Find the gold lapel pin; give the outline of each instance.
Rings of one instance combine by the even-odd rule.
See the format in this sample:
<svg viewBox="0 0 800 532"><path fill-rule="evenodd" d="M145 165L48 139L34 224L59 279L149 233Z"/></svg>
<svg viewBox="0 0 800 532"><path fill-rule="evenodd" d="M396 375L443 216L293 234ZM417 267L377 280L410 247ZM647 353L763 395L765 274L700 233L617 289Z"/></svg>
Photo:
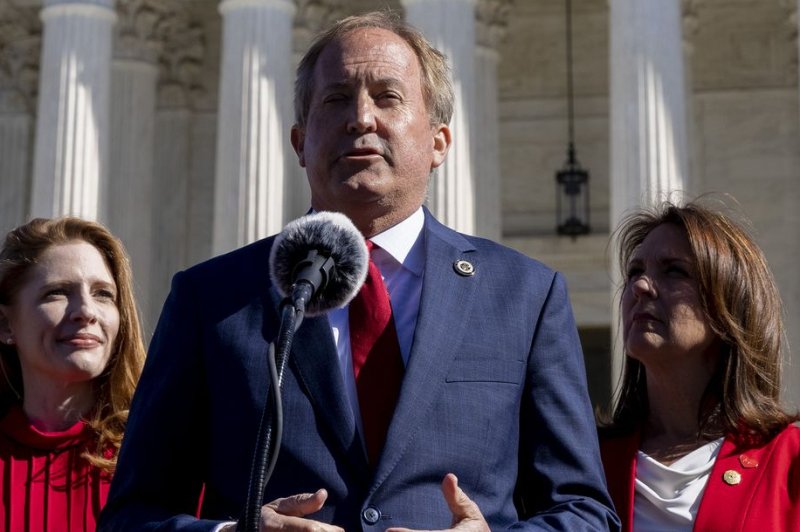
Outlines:
<svg viewBox="0 0 800 532"><path fill-rule="evenodd" d="M474 275L475 271L473 264L468 261L462 259L454 262L453 267L455 272L462 276L466 277Z"/></svg>
<svg viewBox="0 0 800 532"><path fill-rule="evenodd" d="M723 479L725 483L732 486L737 485L741 482L741 474L734 470L726 470L723 475Z"/></svg>

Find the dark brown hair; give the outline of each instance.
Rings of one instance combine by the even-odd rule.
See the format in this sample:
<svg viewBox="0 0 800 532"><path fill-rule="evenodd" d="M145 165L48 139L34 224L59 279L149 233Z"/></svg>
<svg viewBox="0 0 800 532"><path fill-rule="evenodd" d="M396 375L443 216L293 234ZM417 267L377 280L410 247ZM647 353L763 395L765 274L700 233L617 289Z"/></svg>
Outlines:
<svg viewBox="0 0 800 532"><path fill-rule="evenodd" d="M361 15L348 17L335 23L332 27L318 35L300 62L297 69L294 93L295 122L298 127L305 127L314 89L314 72L317 62L325 47L334 41L355 30L367 28L383 29L394 33L403 39L414 52L419 62L422 74L422 89L431 124L449 124L453 113L454 95L445 56L433 47L419 31L391 11L377 11Z"/></svg>
<svg viewBox="0 0 800 532"><path fill-rule="evenodd" d="M37 218L9 232L0 253L0 304L10 304L23 284L27 281L27 276L43 252L51 246L79 241L90 243L101 253L113 276L117 289L117 306L120 318L119 328L111 356L105 370L96 380L96 408L89 422L99 436L96 451L85 456L91 463L107 471L113 471L127 419L131 399L142 368L145 352L134 296L131 270L128 258L122 243L100 224L75 218L66 217L58 219ZM14 391L24 393L17 354L13 346L0 345L0 353L6 374L0 381L0 406L3 410L18 399Z"/></svg>
<svg viewBox="0 0 800 532"><path fill-rule="evenodd" d="M619 247L618 259L621 273L625 271L634 252L652 230L663 224L672 224L683 229L688 240L698 277L699 292L705 318L723 345L719 365L707 387L699 418L701 437L706 438L732 435L754 442L765 441L799 417L781 408L780 401L782 347L785 340L781 302L775 282L762 251L745 229L726 215L696 203L680 206L667 202L651 210L641 210L625 218L616 232L615 240ZM630 430L640 425L648 415L648 409L645 372L642 363L626 355L621 385L616 397L610 424L612 428Z"/></svg>

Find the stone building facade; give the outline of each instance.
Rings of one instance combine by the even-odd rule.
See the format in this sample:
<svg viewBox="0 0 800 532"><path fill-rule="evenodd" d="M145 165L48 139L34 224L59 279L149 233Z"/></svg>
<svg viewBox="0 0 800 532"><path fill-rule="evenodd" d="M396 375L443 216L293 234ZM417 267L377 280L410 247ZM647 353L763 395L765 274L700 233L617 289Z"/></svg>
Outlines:
<svg viewBox="0 0 800 532"><path fill-rule="evenodd" d="M785 385L787 399L800 406L800 249L800 92L798 80L798 0L572 0L575 139L581 164L590 171L590 235L573 238L556 236L556 172L565 163L567 137L565 1L551 0L0 0L0 230L4 231L34 216L78 215L103 221L125 241L132 257L140 303L151 331L175 270L280 230L285 222L305 212L309 196L304 177L289 146L293 69L315 32L343 16L385 7L401 13L450 56L457 98L453 151L432 182L428 205L449 226L502 241L566 273L583 341L595 401L606 401L619 365L613 350L615 278L608 250L609 231L630 208L658 201L712 193L748 219L776 275L786 307L789 352Z"/></svg>

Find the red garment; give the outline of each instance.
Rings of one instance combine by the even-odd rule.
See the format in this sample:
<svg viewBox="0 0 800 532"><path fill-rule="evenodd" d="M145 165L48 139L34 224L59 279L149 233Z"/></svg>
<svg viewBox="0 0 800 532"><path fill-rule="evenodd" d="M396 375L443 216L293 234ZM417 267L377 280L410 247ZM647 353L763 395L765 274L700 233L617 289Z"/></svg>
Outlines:
<svg viewBox="0 0 800 532"><path fill-rule="evenodd" d="M726 437L710 474L698 511L693 530L700 532L800 532L800 428L790 425L762 447L746 448L739 446L730 438ZM600 447L609 490L625 532L632 531L636 455L640 439L639 432L622 437L601 439Z"/></svg>
<svg viewBox="0 0 800 532"><path fill-rule="evenodd" d="M106 502L111 476L91 465L80 455L95 442L93 432L83 420L67 430L58 432L42 432L33 427L20 407L12 407L0 422L0 529L7 531L55 532L94 531L100 510Z"/></svg>

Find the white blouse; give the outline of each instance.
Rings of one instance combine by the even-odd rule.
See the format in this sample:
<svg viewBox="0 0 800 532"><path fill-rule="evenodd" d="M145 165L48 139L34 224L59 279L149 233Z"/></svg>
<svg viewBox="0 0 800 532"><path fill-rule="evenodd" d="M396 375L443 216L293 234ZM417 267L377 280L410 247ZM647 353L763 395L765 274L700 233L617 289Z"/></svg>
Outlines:
<svg viewBox="0 0 800 532"><path fill-rule="evenodd" d="M724 438L719 438L696 449L668 466L662 464L642 451L638 451L636 471L634 505L633 530L637 532L654 531L680 531L691 532L708 478Z"/></svg>

